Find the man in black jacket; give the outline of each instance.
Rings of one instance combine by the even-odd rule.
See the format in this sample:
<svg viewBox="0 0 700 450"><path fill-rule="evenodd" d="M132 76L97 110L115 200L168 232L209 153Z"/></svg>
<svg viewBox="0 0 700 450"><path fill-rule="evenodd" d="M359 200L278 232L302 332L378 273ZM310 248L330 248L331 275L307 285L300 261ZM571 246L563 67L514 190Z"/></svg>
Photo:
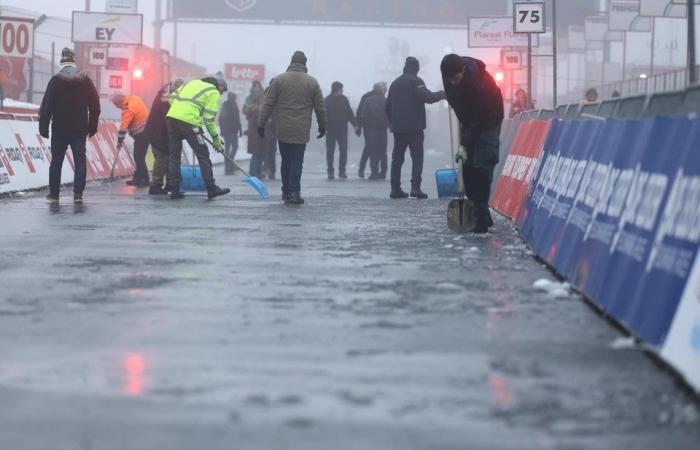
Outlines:
<svg viewBox="0 0 700 450"><path fill-rule="evenodd" d="M404 199L410 196L401 189L401 171L405 156L406 149L410 148L412 164L411 196L420 199L426 199L427 195L421 191L424 151L423 147L424 139L424 131L426 127L426 114L425 105L435 103L445 98L445 93L441 91L434 93L427 89L423 80L417 76L421 65L415 57L407 57L405 65L403 75L396 79L390 87L386 105L386 111L394 137L394 147L392 155L391 180L391 190L390 199Z"/></svg>
<svg viewBox="0 0 700 450"><path fill-rule="evenodd" d="M149 195L165 195L168 193L167 182L165 188L163 187L169 168L169 141L166 117L170 107L169 98L170 93L178 89L185 82L181 78L174 81L163 86L159 91L154 99L146 125L145 130L153 150L154 160L155 158L152 177L150 182Z"/></svg>
<svg viewBox="0 0 700 450"><path fill-rule="evenodd" d="M239 147L239 137L243 137L243 132L237 98L235 93L229 92L227 96L227 100L222 103L219 114L219 122L221 133L224 139L225 149L225 153L234 161ZM235 171L234 165L227 159L225 159L225 175L232 175Z"/></svg>
<svg viewBox="0 0 700 450"><path fill-rule="evenodd" d="M354 113L347 98L343 93L344 85L337 81L332 84L331 94L325 100L327 119L327 133L326 138L328 179L334 179L334 155L337 142L340 151L339 162L339 169L338 173L340 178L347 178L346 172L348 145L348 123L352 124L357 134L359 130Z"/></svg>
<svg viewBox="0 0 700 450"><path fill-rule="evenodd" d="M100 110L99 96L92 81L85 73L78 70L75 59L75 52L69 48L63 48L59 72L49 82L39 112L40 119L39 126L40 136L49 139L49 127L51 123L51 146L52 160L50 165L49 178L50 193L46 196L49 202L55 203L59 202L62 166L68 146L72 150L75 168L74 185L74 202L82 203L82 197L86 182L86 141L88 134L91 138L97 133Z"/></svg>
<svg viewBox="0 0 700 450"><path fill-rule="evenodd" d="M386 83L375 83L373 91L365 95L358 110L357 120L364 131L365 141L365 149L360 164L360 173L362 178L364 174L364 167L366 163L365 152L370 160L371 174L369 179L374 180L385 179L387 170L387 153L388 133L389 123L386 114Z"/></svg>
<svg viewBox="0 0 700 450"><path fill-rule="evenodd" d="M450 54L445 57L440 65L448 102L454 110L461 124L460 149L456 158L458 164L464 164L464 176L466 196L475 203L475 233L487 233L493 222L488 205L494 167L499 161L500 131L504 113L502 93L492 76L486 71L485 64L477 59Z"/></svg>

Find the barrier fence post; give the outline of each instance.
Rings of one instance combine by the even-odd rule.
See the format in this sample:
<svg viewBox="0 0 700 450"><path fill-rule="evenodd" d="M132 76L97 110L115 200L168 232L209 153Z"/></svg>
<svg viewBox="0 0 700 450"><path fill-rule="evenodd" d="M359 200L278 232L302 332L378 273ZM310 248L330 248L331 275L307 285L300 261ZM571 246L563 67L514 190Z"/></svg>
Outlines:
<svg viewBox="0 0 700 450"><path fill-rule="evenodd" d="M687 22L688 30L688 62L687 60L688 68L688 76L689 84L693 84L698 81L697 78L697 73L695 69L696 65L696 49L695 26L695 6L694 4L696 0L688 0L688 7Z"/></svg>

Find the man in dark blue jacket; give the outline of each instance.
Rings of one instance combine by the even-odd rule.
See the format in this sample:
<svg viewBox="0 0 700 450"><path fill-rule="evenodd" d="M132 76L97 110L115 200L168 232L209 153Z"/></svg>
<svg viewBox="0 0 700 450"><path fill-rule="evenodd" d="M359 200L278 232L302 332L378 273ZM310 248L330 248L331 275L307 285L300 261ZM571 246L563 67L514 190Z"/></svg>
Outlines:
<svg viewBox="0 0 700 450"><path fill-rule="evenodd" d="M457 164L464 164L464 178L466 195L474 202L476 227L472 230L476 233L487 233L493 222L488 205L494 168L499 161L500 131L504 115L504 105L501 91L494 79L486 70L485 64L481 61L473 58L452 54L445 56L441 64L441 70L447 98L461 124L460 149L456 158Z"/></svg>
<svg viewBox="0 0 700 450"><path fill-rule="evenodd" d="M441 91L434 93L427 89L423 80L417 76L421 66L415 57L407 57L405 65L403 75L396 79L391 85L386 103L386 111L394 137L394 147L392 155L391 178L391 190L390 199L404 199L410 196L401 189L401 169L404 162L406 148L410 148L412 164L411 196L420 199L424 199L428 196L421 191L424 151L423 147L424 139L424 131L426 127L426 114L425 105L434 103L445 99L445 93Z"/></svg>

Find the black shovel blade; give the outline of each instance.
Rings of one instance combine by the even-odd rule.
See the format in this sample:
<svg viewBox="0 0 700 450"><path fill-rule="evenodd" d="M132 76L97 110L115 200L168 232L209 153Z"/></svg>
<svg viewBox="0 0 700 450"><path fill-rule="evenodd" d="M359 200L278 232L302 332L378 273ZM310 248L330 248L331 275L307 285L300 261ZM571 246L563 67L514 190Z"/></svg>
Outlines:
<svg viewBox="0 0 700 450"><path fill-rule="evenodd" d="M447 217L448 227L453 231L459 233L468 233L475 227L474 212L474 207L471 201L464 199L456 199L449 202L447 213Z"/></svg>

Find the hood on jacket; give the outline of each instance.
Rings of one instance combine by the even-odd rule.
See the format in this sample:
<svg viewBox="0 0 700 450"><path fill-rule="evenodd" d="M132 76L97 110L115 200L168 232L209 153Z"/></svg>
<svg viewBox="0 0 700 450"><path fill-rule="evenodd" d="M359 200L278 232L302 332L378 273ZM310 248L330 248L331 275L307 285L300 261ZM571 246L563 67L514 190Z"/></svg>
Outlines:
<svg viewBox="0 0 700 450"><path fill-rule="evenodd" d="M447 60L454 55L448 55L443 60L441 67L441 72L446 92L459 90L461 86L463 86L468 83L477 83L482 80L486 71L486 66L483 61L469 57L459 57L463 65L465 71L465 75L459 86L454 86L448 82L448 79L455 75L454 67L451 67L454 61ZM455 60L458 58L452 58Z"/></svg>
<svg viewBox="0 0 700 450"><path fill-rule="evenodd" d="M308 73L308 68L304 65L300 63L291 63L287 70L289 72L301 72Z"/></svg>
<svg viewBox="0 0 700 450"><path fill-rule="evenodd" d="M405 65L403 71L404 74L408 74L417 75L420 70L420 64L418 60L414 57L410 56L406 58Z"/></svg>
<svg viewBox="0 0 700 450"><path fill-rule="evenodd" d="M63 64L60 70L56 75L59 78L65 81L73 82L77 82L81 81L87 77L86 73L80 71L75 64Z"/></svg>

